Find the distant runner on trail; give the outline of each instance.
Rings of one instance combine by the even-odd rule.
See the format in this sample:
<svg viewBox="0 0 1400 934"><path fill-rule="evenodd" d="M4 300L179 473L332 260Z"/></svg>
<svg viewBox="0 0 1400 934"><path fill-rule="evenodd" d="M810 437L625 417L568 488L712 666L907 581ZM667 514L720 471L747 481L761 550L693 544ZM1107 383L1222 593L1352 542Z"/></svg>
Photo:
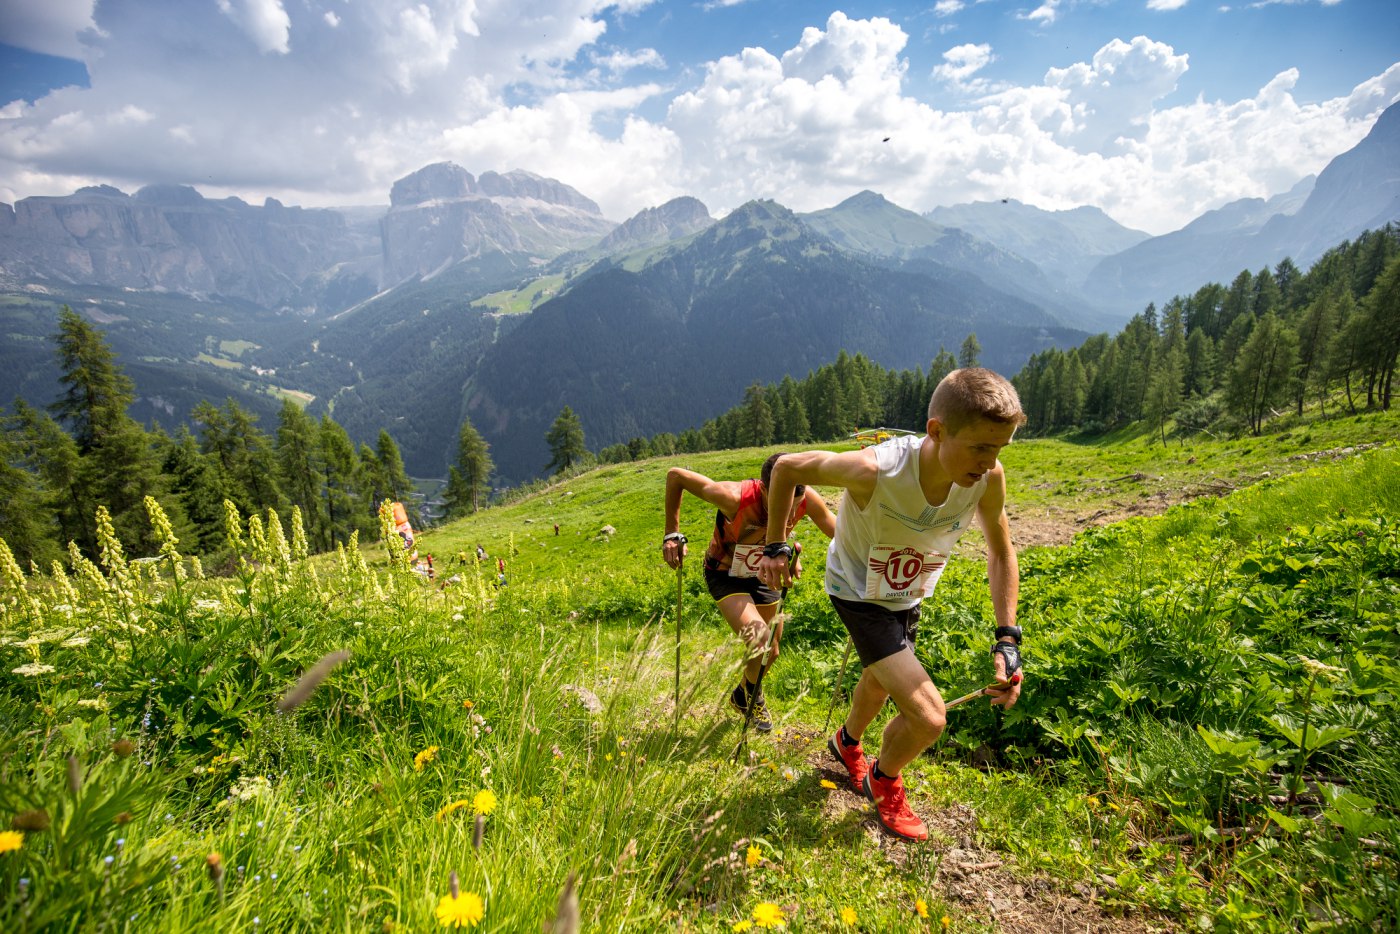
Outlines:
<svg viewBox="0 0 1400 934"><path fill-rule="evenodd" d="M719 481L682 468L669 469L666 481L663 558L670 567L678 569L688 550L686 539L679 531L681 499L685 491L716 507L714 532L704 560L705 578L710 593L732 630L741 637L751 654L740 683L730 695L730 707L742 715L747 712L769 638L769 624L778 610L779 591L763 586L754 575L765 544L765 529L772 525L768 513L768 483L773 465L782 454L774 454L763 464L759 480ZM829 537L835 532L836 518L814 489L789 486L788 498L797 502L789 520L772 533L782 542L805 514ZM761 690L754 703L753 725L760 733L771 730L772 722ZM767 660L769 664L779 656L781 621L773 634Z"/></svg>
<svg viewBox="0 0 1400 934"><path fill-rule="evenodd" d="M922 599L931 595L955 544L977 514L987 544L989 586L997 623L991 650L998 687L991 703L1010 708L1019 698L1020 629L1016 624L1018 565L1004 508L1006 483L998 455L1025 420L1016 391L1002 376L982 368L965 368L953 371L937 385L929 404L926 435L891 439L871 448L841 453L814 451L784 456L772 470L768 530L774 541L759 563L758 578L769 588L783 588L791 578L790 555L778 537L784 527L783 506L800 485L840 486L845 489L827 559L826 590L864 666L845 722L828 741L829 750L847 769L853 786L874 801L880 822L890 831L908 839L927 839L927 827L907 805L900 771L937 740L945 726L944 700L914 653ZM900 711L885 727L878 758L870 762L859 741L888 696Z"/></svg>

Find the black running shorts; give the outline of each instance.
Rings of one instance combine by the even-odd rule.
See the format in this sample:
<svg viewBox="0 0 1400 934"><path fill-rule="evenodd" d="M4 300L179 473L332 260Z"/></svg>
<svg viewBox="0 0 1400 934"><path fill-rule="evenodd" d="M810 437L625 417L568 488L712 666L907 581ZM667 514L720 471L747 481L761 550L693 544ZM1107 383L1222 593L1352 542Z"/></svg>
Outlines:
<svg viewBox="0 0 1400 934"><path fill-rule="evenodd" d="M744 578L730 576L727 571L707 569L705 571L705 579L709 592L715 601L719 602L727 597L735 595L746 595L751 597L755 605L760 606L776 604L781 599L777 592L765 586L755 577Z"/></svg>
<svg viewBox="0 0 1400 934"><path fill-rule="evenodd" d="M847 629L863 667L867 667L906 648L913 651L917 634L920 611L919 603L905 610L892 610L875 603L845 600L828 594L837 614Z"/></svg>

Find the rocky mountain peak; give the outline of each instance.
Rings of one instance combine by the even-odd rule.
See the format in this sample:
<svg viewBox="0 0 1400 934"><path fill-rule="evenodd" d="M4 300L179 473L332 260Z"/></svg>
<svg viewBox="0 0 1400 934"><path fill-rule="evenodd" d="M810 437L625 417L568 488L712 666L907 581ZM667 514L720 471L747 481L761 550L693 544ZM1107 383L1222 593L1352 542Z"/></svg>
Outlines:
<svg viewBox="0 0 1400 934"><path fill-rule="evenodd" d="M476 179L464 169L451 162L442 162L428 165L394 182L391 189L390 202L392 207L408 206L436 200L455 200L470 196L478 191Z"/></svg>
<svg viewBox="0 0 1400 934"><path fill-rule="evenodd" d="M190 186L170 184L152 184L141 188L131 197L137 202L151 205L166 206L192 206L204 203L205 199L197 190Z"/></svg>
<svg viewBox="0 0 1400 934"><path fill-rule="evenodd" d="M683 196L656 207L644 209L620 225L598 244L598 248L606 252L613 252L678 239L703 229L714 222L705 205L695 197Z"/></svg>

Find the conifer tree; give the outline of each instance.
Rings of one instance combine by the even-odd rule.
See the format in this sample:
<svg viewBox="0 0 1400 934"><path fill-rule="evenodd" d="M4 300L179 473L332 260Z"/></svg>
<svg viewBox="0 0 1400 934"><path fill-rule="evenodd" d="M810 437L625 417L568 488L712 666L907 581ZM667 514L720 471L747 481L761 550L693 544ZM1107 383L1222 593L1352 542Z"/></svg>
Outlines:
<svg viewBox="0 0 1400 934"><path fill-rule="evenodd" d="M448 503L448 515L455 517L478 511L485 502L490 490L490 478L495 468L489 453L489 445L475 428L470 419L464 419L459 431L456 463L452 466L449 478Z"/></svg>
<svg viewBox="0 0 1400 934"><path fill-rule="evenodd" d="M291 503L301 509L304 527L310 544L316 549L323 551L331 549L334 543L327 511L327 499L322 491L326 475L316 422L290 399L284 399L279 415L279 422L276 432L276 451L279 480Z"/></svg>
<svg viewBox="0 0 1400 934"><path fill-rule="evenodd" d="M982 348L974 331L966 336L960 348L957 359L959 368L976 367L980 365L980 355Z"/></svg>
<svg viewBox="0 0 1400 934"><path fill-rule="evenodd" d="M545 439L551 451L551 459L546 468L551 473L562 472L583 461L588 454L581 422L570 406L565 405L547 433Z"/></svg>
<svg viewBox="0 0 1400 934"><path fill-rule="evenodd" d="M743 411L741 436L739 440L740 446L754 447L772 444L775 426L772 409L767 400L767 392L761 384L754 383L746 390Z"/></svg>
<svg viewBox="0 0 1400 934"><path fill-rule="evenodd" d="M16 418L8 416L0 420L0 535L21 565L33 560L42 565L58 555L51 513L44 508L43 494L38 477L26 466L22 433Z"/></svg>
<svg viewBox="0 0 1400 934"><path fill-rule="evenodd" d="M381 472L385 496L394 501L406 501L414 486L406 473L399 447L387 430L380 429L375 449Z"/></svg>

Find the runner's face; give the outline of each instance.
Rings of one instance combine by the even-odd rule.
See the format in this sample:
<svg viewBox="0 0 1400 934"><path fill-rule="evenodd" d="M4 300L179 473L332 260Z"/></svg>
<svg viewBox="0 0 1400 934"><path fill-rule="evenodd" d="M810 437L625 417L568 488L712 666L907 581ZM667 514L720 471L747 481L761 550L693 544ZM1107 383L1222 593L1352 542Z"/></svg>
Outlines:
<svg viewBox="0 0 1400 934"><path fill-rule="evenodd" d="M949 434L940 423L937 428L939 434L938 459L943 471L959 486L972 487L989 471L995 467L1000 451L1011 442L1016 427L984 419L978 419L954 435ZM930 431L932 435L936 420L930 420Z"/></svg>

